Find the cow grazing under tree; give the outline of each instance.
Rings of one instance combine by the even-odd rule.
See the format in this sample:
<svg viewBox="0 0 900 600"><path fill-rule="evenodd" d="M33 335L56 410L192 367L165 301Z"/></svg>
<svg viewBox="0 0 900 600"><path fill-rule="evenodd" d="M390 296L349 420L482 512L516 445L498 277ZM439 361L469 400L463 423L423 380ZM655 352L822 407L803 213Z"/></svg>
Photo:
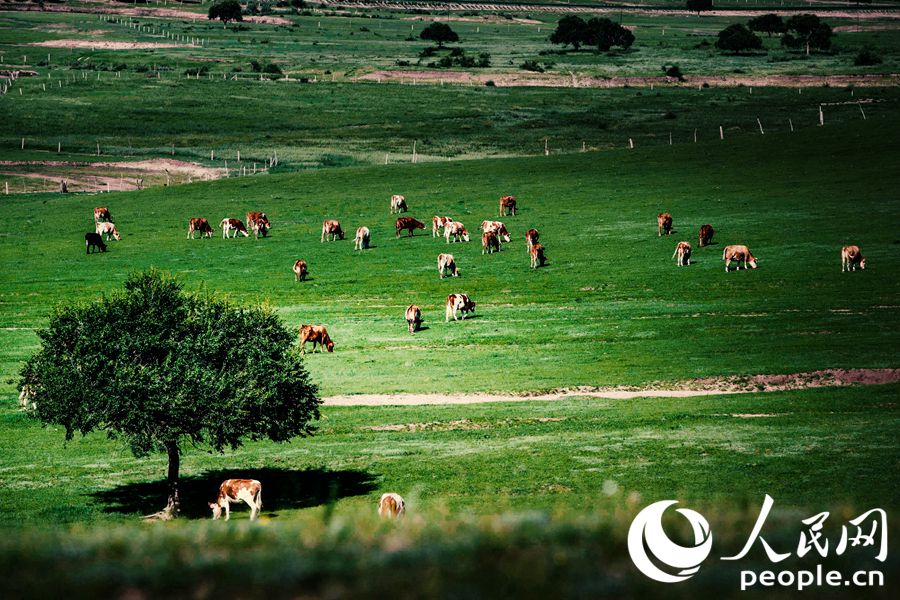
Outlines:
<svg viewBox="0 0 900 600"><path fill-rule="evenodd" d="M461 222L453 221L454 222L447 223L444 228L444 235L447 244L451 243L451 239L457 242L461 241L470 242L470 237L465 227Z"/></svg>
<svg viewBox="0 0 900 600"><path fill-rule="evenodd" d="M195 239L194 234L198 232L201 234L201 238L206 237L211 238L214 232L207 219L205 218L190 218L187 237L189 239Z"/></svg>
<svg viewBox="0 0 900 600"><path fill-rule="evenodd" d="M536 229L532 228L526 232L525 236L527 249L530 253L532 246L538 243L539 237L539 233Z"/></svg>
<svg viewBox="0 0 900 600"><path fill-rule="evenodd" d="M326 327L322 325L301 325L299 329L301 349L301 353L305 355L305 344L312 341L313 349L314 353L318 344L320 353L323 346L329 352L333 352L334 344L328 334Z"/></svg>
<svg viewBox="0 0 900 600"><path fill-rule="evenodd" d="M396 237L399 238L402 230L408 231L408 236L414 236L414 229L425 229L425 225L422 222L410 217L402 217L397 219L395 226L396 228Z"/></svg>
<svg viewBox="0 0 900 600"><path fill-rule="evenodd" d="M433 237L439 237L442 235L441 230L445 228L447 224L453 221L453 219L449 217L443 216L434 216L432 220L432 233Z"/></svg>
<svg viewBox="0 0 900 600"><path fill-rule="evenodd" d="M259 481L250 479L228 479L221 484L215 502L208 503L213 513L213 519L218 520L224 508L226 521L230 519L230 504L244 502L251 508L250 520L255 520L258 516L262 506L261 491L261 485Z"/></svg>
<svg viewBox="0 0 900 600"><path fill-rule="evenodd" d="M292 269L295 276L295 283L298 281L302 281L306 279L308 275L308 266L306 260L297 260L294 264Z"/></svg>
<svg viewBox="0 0 900 600"><path fill-rule="evenodd" d="M714 234L714 228L709 224L705 224L701 226L699 231L698 238L699 246L701 247L710 245Z"/></svg>
<svg viewBox="0 0 900 600"><path fill-rule="evenodd" d="M419 330L422 323L423 322L420 308L414 304L410 304L405 311L405 316L408 326L409 333L412 334Z"/></svg>
<svg viewBox="0 0 900 600"><path fill-rule="evenodd" d="M359 227L356 232L355 241L355 250L359 250L368 249L370 244L370 230L366 227Z"/></svg>
<svg viewBox="0 0 900 600"><path fill-rule="evenodd" d="M107 252L107 247L103 240L101 235L95 232L89 232L85 234L86 254L91 254L93 249L94 251Z"/></svg>
<svg viewBox="0 0 900 600"><path fill-rule="evenodd" d="M321 239L320 241L323 242L330 236L330 241L334 241L338 239L343 240L345 236L339 221L335 220L325 220L323 223Z"/></svg>
<svg viewBox="0 0 900 600"><path fill-rule="evenodd" d="M385 493L380 498L378 506L378 513L381 518L386 519L397 519L405 513L405 501L399 494L393 493Z"/></svg>
<svg viewBox="0 0 900 600"><path fill-rule="evenodd" d="M672 257L677 259L677 266L685 266L690 265L690 259L692 252L692 247L687 241L680 241L677 245Z"/></svg>
<svg viewBox="0 0 900 600"><path fill-rule="evenodd" d="M463 321L466 317L466 313L475 313L476 303L470 300L466 294L449 294L447 300L445 314L445 322L449 321L451 315L454 321L458 320L457 313L461 311Z"/></svg>
<svg viewBox="0 0 900 600"><path fill-rule="evenodd" d="M258 238L261 233L263 237L267 237L267 233L271 229L271 225L265 213L263 212L248 211L246 214L246 223L248 228L254 232L256 238Z"/></svg>
<svg viewBox="0 0 900 600"><path fill-rule="evenodd" d="M401 195L392 195L391 200L391 214L404 212L408 212L408 207L405 200L405 197Z"/></svg>
<svg viewBox="0 0 900 600"><path fill-rule="evenodd" d="M482 254L490 254L500 251L500 243L498 235L493 231L485 231L482 236Z"/></svg>
<svg viewBox="0 0 900 600"><path fill-rule="evenodd" d="M544 247L540 243L536 243L530 248L529 252L531 260L531 268L534 269L544 266L547 260L544 251Z"/></svg>
<svg viewBox="0 0 900 600"><path fill-rule="evenodd" d="M842 266L842 272L849 271L855 271L857 266L863 271L866 267L866 259L861 255L860 248L855 245L842 246L841 256Z"/></svg>
<svg viewBox="0 0 900 600"><path fill-rule="evenodd" d="M94 218L95 222L99 222L103 221L108 222L112 222L111 215L107 207L96 207L94 210Z"/></svg>
<svg viewBox="0 0 900 600"><path fill-rule="evenodd" d="M499 204L499 216L516 215L517 211L517 199L513 196L501 196Z"/></svg>
<svg viewBox="0 0 900 600"><path fill-rule="evenodd" d="M97 234L104 235L108 242L112 237L118 241L121 240L121 236L114 223L108 222L97 222L95 225L95 231Z"/></svg>
<svg viewBox="0 0 900 600"><path fill-rule="evenodd" d="M455 263L455 259L453 255L444 253L438 255L437 261L439 273L439 278L443 279L445 275L449 272L449 274L455 277L458 277L460 273Z"/></svg>
<svg viewBox="0 0 900 600"><path fill-rule="evenodd" d="M673 220L672 216L668 213L660 213L657 218L658 228L658 236L662 236L663 234L668 235L672 232Z"/></svg>
<svg viewBox="0 0 900 600"><path fill-rule="evenodd" d="M235 238L240 233L245 237L249 237L249 234L244 224L240 219L232 218L225 218L219 223L223 231L223 239L226 239L230 237ZM233 233L229 236L232 231Z"/></svg>
<svg viewBox="0 0 900 600"><path fill-rule="evenodd" d="M725 271L729 272L729 267L731 262L739 263L743 263L745 271L748 266L753 269L757 269L757 260L750 251L746 245L731 245L725 247L723 251L723 259L725 262ZM740 264L738 264L736 269L740 270Z"/></svg>

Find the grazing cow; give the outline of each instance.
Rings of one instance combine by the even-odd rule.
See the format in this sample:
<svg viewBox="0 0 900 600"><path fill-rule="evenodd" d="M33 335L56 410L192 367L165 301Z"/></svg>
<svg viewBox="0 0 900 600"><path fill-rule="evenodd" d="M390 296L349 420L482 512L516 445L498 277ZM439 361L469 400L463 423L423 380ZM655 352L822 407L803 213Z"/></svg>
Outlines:
<svg viewBox="0 0 900 600"><path fill-rule="evenodd" d="M488 231L483 233L482 238L482 254L488 253L488 254L500 251L500 243L499 238L494 231Z"/></svg>
<svg viewBox="0 0 900 600"><path fill-rule="evenodd" d="M408 212L408 207L405 200L405 197L401 195L392 195L391 200L391 214L404 212Z"/></svg>
<svg viewBox="0 0 900 600"><path fill-rule="evenodd" d="M255 520L258 516L262 506L261 493L261 482L251 479L227 479L220 486L216 501L208 503L213 513L213 520L220 519L223 508L225 512L225 520L230 520L230 504L244 502L251 508L250 520Z"/></svg>
<svg viewBox="0 0 900 600"><path fill-rule="evenodd" d="M189 239L194 239L194 233L197 232L201 233L201 238L206 237L211 238L214 232L207 219L205 218L191 218L189 221L189 225L187 237Z"/></svg>
<svg viewBox="0 0 900 600"><path fill-rule="evenodd" d="M366 227L359 227L356 232L355 241L355 249L357 250L368 249L370 242L370 230Z"/></svg>
<svg viewBox="0 0 900 600"><path fill-rule="evenodd" d="M106 244L104 243L101 235L95 232L89 232L85 234L86 254L92 253L92 249L98 250L105 253L107 250Z"/></svg>
<svg viewBox="0 0 900 600"><path fill-rule="evenodd" d="M514 215L517 213L517 202L515 196L501 196L499 206L499 216Z"/></svg>
<svg viewBox="0 0 900 600"><path fill-rule="evenodd" d="M538 243L539 238L539 234L537 230L532 228L526 232L525 236L527 248L530 254L531 249L534 245Z"/></svg>
<svg viewBox="0 0 900 600"><path fill-rule="evenodd" d="M448 224L454 220L450 217L442 216L434 216L432 220L432 231L433 237L441 237L441 230L445 228L447 224Z"/></svg>
<svg viewBox="0 0 900 600"><path fill-rule="evenodd" d="M700 227L698 238L700 247L707 246L711 243L714 233L713 227L709 224L705 224Z"/></svg>
<svg viewBox="0 0 900 600"><path fill-rule="evenodd" d="M499 221L490 221L486 220L481 223L481 228L483 232L491 231L495 232L502 241L507 243L510 242L510 236L505 224Z"/></svg>
<svg viewBox="0 0 900 600"><path fill-rule="evenodd" d="M529 251L531 259L531 268L534 269L538 267L538 266L543 267L545 264L547 259L544 253L544 247L540 243L536 243L531 247Z"/></svg>
<svg viewBox="0 0 900 600"><path fill-rule="evenodd" d="M117 241L121 240L121 236L118 231L114 223L110 222L95 222L95 230L97 234L105 235L107 241L114 237Z"/></svg>
<svg viewBox="0 0 900 600"><path fill-rule="evenodd" d="M319 241L324 242L330 235L331 237L330 241L334 241L338 239L343 240L345 236L340 224L338 220L325 220L323 223L321 240Z"/></svg>
<svg viewBox="0 0 900 600"><path fill-rule="evenodd" d="M450 243L451 237L456 241L462 241L469 242L470 240L469 235L465 227L461 222L453 221L454 222L447 223L444 228L444 234L446 243Z"/></svg>
<svg viewBox="0 0 900 600"><path fill-rule="evenodd" d="M440 279L443 279L446 273L449 272L453 277L458 277L460 273L455 263L455 259L453 255L444 253L440 253L437 260Z"/></svg>
<svg viewBox="0 0 900 600"><path fill-rule="evenodd" d="M657 218L658 226L658 237L664 234L669 236L672 230L673 220L672 216L668 213L660 213Z"/></svg>
<svg viewBox="0 0 900 600"><path fill-rule="evenodd" d="M271 229L271 225L265 213L263 212L248 211L246 214L246 219L247 227L254 232L255 237L257 240L261 233L263 237L267 237L267 233Z"/></svg>
<svg viewBox="0 0 900 600"><path fill-rule="evenodd" d="M841 253L842 265L842 272L853 270L854 272L857 266L863 270L866 268L866 259L861 255L860 248L855 245L850 245L846 246L843 246Z"/></svg>
<svg viewBox="0 0 900 600"><path fill-rule="evenodd" d="M239 232L245 237L249 237L249 234L244 224L241 220L234 218L225 218L221 221L220 226L223 231L223 239L228 239L230 231L234 233L229 237L236 238Z"/></svg>
<svg viewBox="0 0 900 600"><path fill-rule="evenodd" d="M334 344L328 335L326 327L322 325L301 325L299 330L300 334L301 353L305 355L305 345L308 341L312 343L314 353L318 344L320 353L322 347L326 348L328 352L333 352Z"/></svg>
<svg viewBox="0 0 900 600"><path fill-rule="evenodd" d="M111 215L107 207L96 207L94 210L94 218L95 222L105 221L108 222L112 222Z"/></svg>
<svg viewBox="0 0 900 600"><path fill-rule="evenodd" d="M408 236L414 236L414 229L425 229L425 224L411 217L402 217L397 219L396 224L396 235L399 239L401 231L406 230L408 231Z"/></svg>
<svg viewBox="0 0 900 600"><path fill-rule="evenodd" d="M690 265L690 259L692 252L692 246L686 240L678 243L674 252L672 258L677 258L677 262L678 266L683 266Z"/></svg>
<svg viewBox="0 0 900 600"><path fill-rule="evenodd" d="M308 275L308 266L306 261L302 260L297 260L294 264L293 269L292 269L295 275L295 283L298 281L305 280Z"/></svg>
<svg viewBox="0 0 900 600"><path fill-rule="evenodd" d="M757 267L757 260L746 246L742 245L731 245L725 247L723 251L723 259L725 262L725 271L729 271L730 262L743 263L745 271L748 265L755 270ZM736 269L740 270L740 264L738 264Z"/></svg>
<svg viewBox="0 0 900 600"><path fill-rule="evenodd" d="M457 319L457 312L462 312L462 319L466 319L466 314L470 312L475 313L476 303L470 300L466 294L449 294L447 300L445 314L445 322L449 321L451 314L455 322Z"/></svg>
<svg viewBox="0 0 900 600"><path fill-rule="evenodd" d="M405 501L399 494L393 493L385 493L380 498L378 506L378 513L381 518L391 519L395 519L401 516L405 513Z"/></svg>
<svg viewBox="0 0 900 600"><path fill-rule="evenodd" d="M414 334L414 332L419 330L420 326L423 321L421 315L421 310L417 305L413 304L408 306L405 312L405 317L408 324L408 329L410 334Z"/></svg>

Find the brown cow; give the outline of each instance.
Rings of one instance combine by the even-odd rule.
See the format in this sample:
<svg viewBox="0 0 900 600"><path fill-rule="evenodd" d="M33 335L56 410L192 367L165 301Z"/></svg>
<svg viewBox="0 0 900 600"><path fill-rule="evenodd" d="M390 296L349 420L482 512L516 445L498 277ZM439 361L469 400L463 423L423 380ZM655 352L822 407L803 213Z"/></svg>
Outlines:
<svg viewBox="0 0 900 600"><path fill-rule="evenodd" d="M711 243L714 233L713 227L709 224L705 224L700 227L698 238L700 247L707 246Z"/></svg>
<svg viewBox="0 0 900 600"><path fill-rule="evenodd" d="M95 230L97 234L105 235L107 242L113 237L118 241L121 240L121 236L114 223L108 222L95 222Z"/></svg>
<svg viewBox="0 0 900 600"><path fill-rule="evenodd" d="M672 230L673 220L672 216L668 213L660 213L657 218L658 226L658 237L664 234L669 236Z"/></svg>
<svg viewBox="0 0 900 600"><path fill-rule="evenodd" d="M401 516L405 513L405 501L399 494L393 493L385 493L380 497L378 508L378 513L381 518L395 519Z"/></svg>
<svg viewBox="0 0 900 600"><path fill-rule="evenodd" d="M246 214L247 227L254 231L255 236L257 240L261 232L264 238L267 236L267 232L271 229L271 225L265 213L261 212L248 211Z"/></svg>
<svg viewBox="0 0 900 600"><path fill-rule="evenodd" d="M442 216L434 216L432 220L432 231L433 237L441 237L441 230L445 228L447 224L448 224L454 220L450 217Z"/></svg>
<svg viewBox="0 0 900 600"><path fill-rule="evenodd" d="M530 254L531 247L538 243L539 237L539 233L536 229L532 228L526 232L525 236L527 248Z"/></svg>
<svg viewBox="0 0 900 600"><path fill-rule="evenodd" d="M396 235L399 239L401 231L408 230L408 236L414 236L414 229L425 229L425 224L411 217L402 217L397 219L396 224Z"/></svg>
<svg viewBox="0 0 900 600"><path fill-rule="evenodd" d="M113 222L111 215L107 207L96 207L94 210L94 218L95 222L102 222L100 221Z"/></svg>
<svg viewBox="0 0 900 600"><path fill-rule="evenodd" d="M843 246L841 253L842 265L842 272L853 270L855 272L857 265L863 271L866 267L866 259L861 255L860 248L855 245L850 245L846 246Z"/></svg>
<svg viewBox="0 0 900 600"><path fill-rule="evenodd" d="M546 257L544 253L544 247L539 243L532 245L529 251L531 259L531 268L534 269L538 267L538 266L543 267L546 262Z"/></svg>
<svg viewBox="0 0 900 600"><path fill-rule="evenodd" d="M415 331L418 331L423 321L421 315L421 310L417 305L413 304L408 306L405 312L405 317L408 324L408 329L410 334L414 334Z"/></svg>
<svg viewBox="0 0 900 600"><path fill-rule="evenodd" d="M327 333L327 329L322 325L301 325L299 330L300 334L301 353L305 355L305 345L308 341L313 343L313 352L315 352L317 344L320 346L319 350L321 353L321 347L325 347L328 352L333 352L334 344Z"/></svg>
<svg viewBox="0 0 900 600"><path fill-rule="evenodd" d="M457 319L457 312L462 312L462 319L464 320L468 312L475 313L476 303L470 300L466 294L449 294L447 300L445 314L445 322L449 321L451 314L455 322Z"/></svg>
<svg viewBox="0 0 900 600"><path fill-rule="evenodd" d="M366 227L359 227L356 232L355 241L355 249L358 250L368 249L370 242L370 230Z"/></svg>
<svg viewBox="0 0 900 600"><path fill-rule="evenodd" d="M469 235L465 227L461 222L453 221L454 222L447 223L444 228L444 234L446 243L450 243L451 238L458 242L461 241L469 242L470 240Z"/></svg>
<svg viewBox="0 0 900 600"><path fill-rule="evenodd" d="M206 237L211 238L214 233L212 228L206 218L191 218L189 221L189 225L187 237L189 239L194 239L194 233L197 232L201 233L201 238Z"/></svg>
<svg viewBox="0 0 900 600"><path fill-rule="evenodd" d="M516 215L517 211L517 202L515 196L501 196L499 206L499 216Z"/></svg>
<svg viewBox="0 0 900 600"><path fill-rule="evenodd" d="M481 223L481 228L483 232L491 231L495 232L502 242L510 242L510 236L505 224L499 221L490 221L486 220Z"/></svg>
<svg viewBox="0 0 900 600"><path fill-rule="evenodd" d="M249 237L249 234L244 224L240 219L232 218L225 218L219 223L223 231L223 239L226 239L230 237L234 238L240 233L245 237ZM230 231L234 233L230 236L229 235Z"/></svg>
<svg viewBox="0 0 900 600"><path fill-rule="evenodd" d="M677 262L678 266L683 266L690 265L690 259L692 252L692 246L686 240L678 243L674 252L672 258L677 258Z"/></svg>
<svg viewBox="0 0 900 600"><path fill-rule="evenodd" d="M755 270L757 267L757 260L750 251L747 246L741 245L731 245L725 247L723 251L723 259L725 262L725 269L728 273L730 262L743 263L745 271L748 265ZM739 263L736 270L741 268Z"/></svg>
<svg viewBox="0 0 900 600"><path fill-rule="evenodd" d="M296 260L292 269L295 276L295 282L305 280L308 275L308 266L306 261L302 260Z"/></svg>
<svg viewBox="0 0 900 600"><path fill-rule="evenodd" d="M498 235L493 231L488 231L483 233L482 238L482 254L488 253L489 254L500 251L500 243Z"/></svg>
<svg viewBox="0 0 900 600"><path fill-rule="evenodd" d="M455 259L453 255L444 253L438 255L437 260L440 280L441 278L442 280L448 271L453 277L458 277L460 273L455 263Z"/></svg>
<svg viewBox="0 0 900 600"><path fill-rule="evenodd" d="M343 240L345 236L340 224L338 220L325 220L323 223L321 241L322 242L326 241L327 237L331 236L330 242L338 239Z"/></svg>
<svg viewBox="0 0 900 600"><path fill-rule="evenodd" d="M401 195L392 195L391 200L391 214L404 212L408 212L408 207L405 201L405 197Z"/></svg>
<svg viewBox="0 0 900 600"><path fill-rule="evenodd" d="M221 516L222 508L226 512L225 521L230 519L230 503L246 502L251 509L250 520L255 520L258 516L262 506L261 495L261 485L259 481L250 479L227 479L221 485L215 502L207 503L213 512L213 519L217 521Z"/></svg>

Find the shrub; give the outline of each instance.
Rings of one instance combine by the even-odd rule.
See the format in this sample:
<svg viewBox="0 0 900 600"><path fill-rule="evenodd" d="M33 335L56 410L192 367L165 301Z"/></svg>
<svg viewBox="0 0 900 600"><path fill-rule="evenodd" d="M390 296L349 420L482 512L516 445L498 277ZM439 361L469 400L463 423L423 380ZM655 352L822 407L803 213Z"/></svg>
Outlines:
<svg viewBox="0 0 900 600"><path fill-rule="evenodd" d="M859 66L871 66L883 63L883 61L880 55L873 50L868 48L862 48L857 54L854 59L854 65Z"/></svg>
<svg viewBox="0 0 900 600"><path fill-rule="evenodd" d="M525 60L520 66L521 69L536 72L542 73L546 70L539 62L532 60Z"/></svg>

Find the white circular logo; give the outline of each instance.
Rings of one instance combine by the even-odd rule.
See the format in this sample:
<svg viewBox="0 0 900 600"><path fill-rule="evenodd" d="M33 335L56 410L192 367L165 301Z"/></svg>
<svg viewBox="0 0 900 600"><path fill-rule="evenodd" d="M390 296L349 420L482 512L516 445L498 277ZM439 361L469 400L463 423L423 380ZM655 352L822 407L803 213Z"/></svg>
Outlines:
<svg viewBox="0 0 900 600"><path fill-rule="evenodd" d="M689 521L694 534L694 547L684 547L673 543L667 536L662 527L662 515L668 507L678 503L673 500L658 501L643 509L635 518L630 527L628 537L628 549L635 566L648 577L660 582L673 583L687 580L699 570L699 566L710 554L712 546L712 535L708 523L704 517L695 511L688 509L675 509ZM648 552L659 563L675 570L674 574L667 573L656 566L648 556Z"/></svg>

